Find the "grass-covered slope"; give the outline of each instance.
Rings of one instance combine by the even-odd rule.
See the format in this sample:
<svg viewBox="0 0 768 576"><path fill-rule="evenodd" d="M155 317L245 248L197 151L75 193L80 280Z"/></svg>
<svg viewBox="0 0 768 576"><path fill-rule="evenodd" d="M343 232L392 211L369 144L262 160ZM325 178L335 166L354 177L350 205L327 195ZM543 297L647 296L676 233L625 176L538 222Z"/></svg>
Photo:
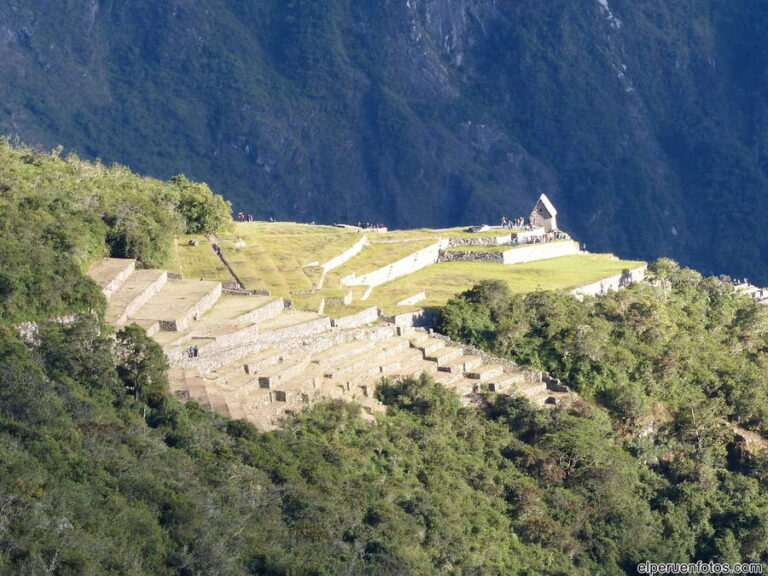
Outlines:
<svg viewBox="0 0 768 576"><path fill-rule="evenodd" d="M504 235L499 229L478 233L467 232L468 228L396 230L386 232L358 231L349 228L280 222L235 223L233 231L216 240L226 261L247 288L268 289L273 294L293 299L295 306L316 309L322 298L337 298L351 291L354 299L351 306L328 308L335 315L377 305L389 314L410 310L414 307L397 307L396 302L424 291L426 298L419 306L442 306L451 298L482 280L503 280L515 292L523 293L541 289L560 290L573 289L640 266L642 262L618 259L609 254L579 254L515 265L505 265L487 262L448 262L435 264L376 287L366 300L360 300L367 290L366 286L346 286L341 280L352 274L361 276L403 259L408 260L415 252L434 244L439 240L477 238ZM175 271L183 271L190 277L220 278L226 271L202 237L198 246L188 246L188 235L177 243L176 255L170 267ZM320 265L344 253L364 236L368 243L347 261L323 275ZM483 250L504 250L512 248L508 246L482 247ZM311 295L304 294L318 287L322 278L322 288ZM478 248L458 246L456 250Z"/></svg>

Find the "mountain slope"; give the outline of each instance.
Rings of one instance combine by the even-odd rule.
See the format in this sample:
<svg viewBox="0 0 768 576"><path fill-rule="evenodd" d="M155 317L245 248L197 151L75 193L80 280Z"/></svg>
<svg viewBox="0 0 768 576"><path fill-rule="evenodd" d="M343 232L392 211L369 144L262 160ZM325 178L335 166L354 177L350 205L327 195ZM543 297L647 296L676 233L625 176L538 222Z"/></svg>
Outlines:
<svg viewBox="0 0 768 576"><path fill-rule="evenodd" d="M245 210L263 216L323 221L385 221L391 226L441 226L524 214L538 194L545 191L563 211L562 224L593 249L614 251L623 256L645 258L669 255L706 272L729 273L768 283L768 239L761 223L768 213L767 52L768 6L755 0L733 3L611 0L496 3L491 0L428 0L388 3L333 0L320 6L309 0L249 2L234 0L178 0L160 5L143 0L96 0L74 7L45 0L32 6L13 0L0 7L0 71L9 81L0 86L0 129L49 147L62 142L85 154L123 163L164 178L178 171L206 181Z"/></svg>

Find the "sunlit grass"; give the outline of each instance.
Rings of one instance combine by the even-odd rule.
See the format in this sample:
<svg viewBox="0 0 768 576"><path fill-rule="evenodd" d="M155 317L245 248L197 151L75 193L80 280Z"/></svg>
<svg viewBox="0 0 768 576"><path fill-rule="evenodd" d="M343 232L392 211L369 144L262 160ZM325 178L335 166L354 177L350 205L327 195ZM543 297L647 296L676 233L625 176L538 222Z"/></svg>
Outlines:
<svg viewBox="0 0 768 576"><path fill-rule="evenodd" d="M368 301L383 308L388 315L407 309L394 304L421 291L426 292L426 299L419 306L439 306L455 295L470 288L483 279L504 280L514 293L524 293L540 290L569 290L620 273L626 269L638 267L643 262L618 260L607 254L580 254L520 264L508 265L485 262L454 262L438 263L374 289Z"/></svg>
<svg viewBox="0 0 768 576"><path fill-rule="evenodd" d="M290 223L260 223L237 223L231 238L221 242L220 246L227 260L247 287L268 289L274 294L289 297L291 292L312 289L321 277L321 269L310 264L321 264L351 247L359 240L360 235L348 229L326 226L318 226ZM237 247L237 240L245 242L245 247Z"/></svg>
<svg viewBox="0 0 768 576"><path fill-rule="evenodd" d="M181 235L175 241L170 260L166 266L169 271L180 274L185 278L193 279L198 278L215 281L233 281L232 276L215 253L205 236L201 235ZM198 244L194 247L188 243L195 240Z"/></svg>
<svg viewBox="0 0 768 576"><path fill-rule="evenodd" d="M343 265L332 272L341 278L353 273L359 276L382 267L406 257L434 243L437 239L423 239L414 241L393 243L373 243L365 246L359 254Z"/></svg>
<svg viewBox="0 0 768 576"><path fill-rule="evenodd" d="M380 306L388 315L425 306L439 306L455 295L470 288L482 279L497 279L505 281L513 292L523 293L541 289L556 290L569 290L638 266L640 262L618 260L609 255L580 254L520 264L508 265L486 262L452 262L436 264L374 289L367 301L360 300L367 290L366 286L346 287L341 284L340 279L352 273L362 275L392 263L429 245L440 238L478 236L466 231L466 227L439 230L421 229L379 233L372 231L363 232L371 243L347 263L329 273L325 278L322 290L309 294L297 294L316 287L322 275L321 264L342 253L361 238L361 233L345 228L287 223L237 223L233 234L219 243L227 260L247 287L269 289L272 294L292 299L296 309L316 310L323 297L338 297L351 289L354 296L352 306L333 305L325 311L335 316L342 316L370 306ZM186 247L189 236L178 240L177 268L184 269L185 276L218 279L214 274L220 264L210 246ZM394 304L421 291L426 292L426 299L415 306L401 307ZM455 250L503 251L514 248L510 246L462 246ZM499 236L507 231L494 229L480 236ZM246 243L242 248L235 245L238 240Z"/></svg>

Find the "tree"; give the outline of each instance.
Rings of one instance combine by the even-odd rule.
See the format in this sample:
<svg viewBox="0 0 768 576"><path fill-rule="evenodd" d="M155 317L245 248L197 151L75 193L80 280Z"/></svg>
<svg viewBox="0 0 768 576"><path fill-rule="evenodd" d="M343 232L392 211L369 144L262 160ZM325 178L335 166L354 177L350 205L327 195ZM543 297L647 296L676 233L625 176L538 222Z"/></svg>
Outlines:
<svg viewBox="0 0 768 576"><path fill-rule="evenodd" d="M186 220L186 232L192 234L200 233L209 234L225 231L231 227L231 206L219 195L214 195L206 183L197 183L190 180L183 175L177 175L171 180L180 193L179 210Z"/></svg>
<svg viewBox="0 0 768 576"><path fill-rule="evenodd" d="M161 347L148 337L143 329L135 323L117 333L117 348L116 353L118 360L117 370L119 376L123 382L127 391L135 396L138 401L152 408L161 408L169 386L167 377L168 363Z"/></svg>

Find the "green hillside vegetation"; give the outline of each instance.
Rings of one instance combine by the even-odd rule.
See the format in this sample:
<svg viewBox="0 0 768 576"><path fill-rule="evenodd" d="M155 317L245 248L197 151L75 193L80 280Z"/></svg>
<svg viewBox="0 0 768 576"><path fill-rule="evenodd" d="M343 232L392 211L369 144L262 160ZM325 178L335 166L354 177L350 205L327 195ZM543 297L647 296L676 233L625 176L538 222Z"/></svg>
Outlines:
<svg viewBox="0 0 768 576"><path fill-rule="evenodd" d="M208 233L227 230L230 224L229 207L222 197L212 193L208 187L179 176L168 182L140 177L124 167L85 162L73 155L61 160L56 153L40 154L27 147L0 138L0 261L3 267L0 271L0 319L12 321L31 320L72 311L82 311L103 306L100 292L81 273L94 261L104 256L135 258L140 266L161 266L170 258L175 237L183 232Z"/></svg>
<svg viewBox="0 0 768 576"><path fill-rule="evenodd" d="M177 214L187 203L187 193L206 189L181 179L168 182L142 179L121 167L106 167L0 146L0 249L0 511L0 575L120 576L405 574L428 575L632 574L638 561L746 561L768 563L768 452L749 452L723 422L766 433L766 309L732 292L726 284L663 261L654 265L657 283L582 303L567 295L544 291L512 296L503 284L485 283L447 304L441 326L446 332L551 370L579 390L587 401L543 411L516 397L492 396L482 409L462 407L455 395L425 377L383 384L378 393L389 410L374 425L363 422L357 405L328 402L291 418L278 430L262 434L246 422L229 420L190 402L182 404L168 392L167 363L159 346L134 324L112 336L103 322L103 297L84 273L89 261L111 251L131 248L145 265L171 252L173 232L209 233L210 213L184 222ZM133 239L143 231L157 233L151 246ZM218 215L224 201L214 196L207 205ZM67 324L47 317L77 312ZM17 322L37 319L20 335Z"/></svg>

